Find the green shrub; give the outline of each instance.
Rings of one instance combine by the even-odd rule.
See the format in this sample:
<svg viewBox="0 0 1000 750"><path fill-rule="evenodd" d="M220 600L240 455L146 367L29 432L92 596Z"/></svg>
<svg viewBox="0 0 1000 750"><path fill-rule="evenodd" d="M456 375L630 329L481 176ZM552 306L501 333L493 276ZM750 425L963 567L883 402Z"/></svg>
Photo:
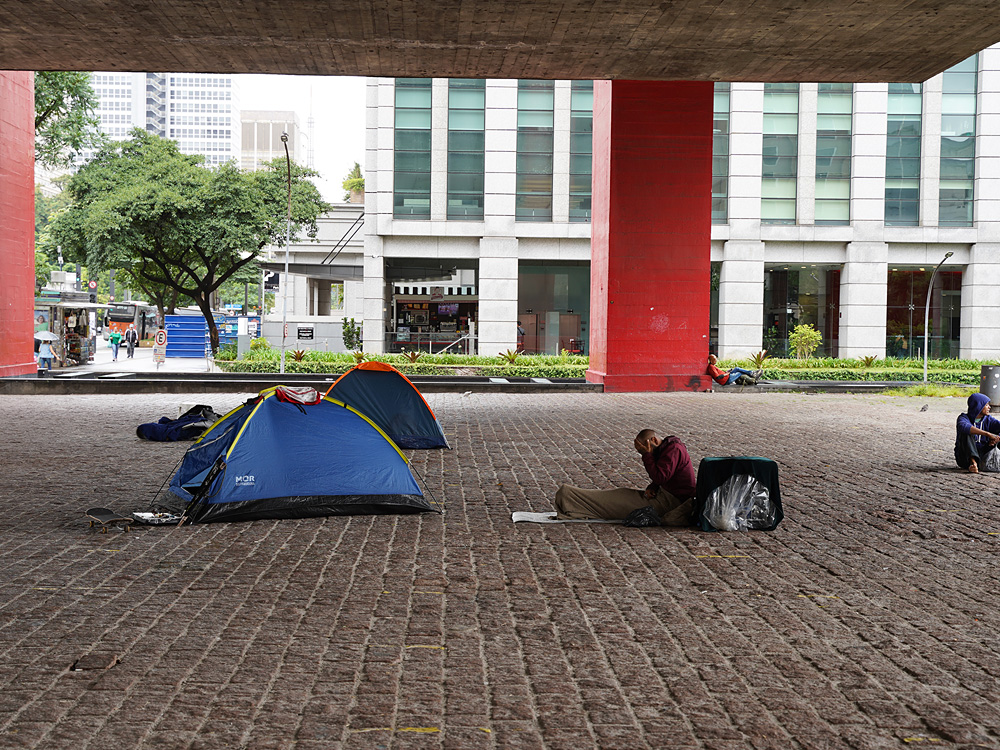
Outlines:
<svg viewBox="0 0 1000 750"><path fill-rule="evenodd" d="M358 325L353 317L349 319L344 318L342 322L342 337L345 348L349 350L361 350L363 345L362 330L362 326Z"/></svg>
<svg viewBox="0 0 1000 750"><path fill-rule="evenodd" d="M796 355L799 359L805 359L811 357L822 341L822 335L815 327L810 324L801 324L795 326L793 330L789 335L789 345L795 351Z"/></svg>

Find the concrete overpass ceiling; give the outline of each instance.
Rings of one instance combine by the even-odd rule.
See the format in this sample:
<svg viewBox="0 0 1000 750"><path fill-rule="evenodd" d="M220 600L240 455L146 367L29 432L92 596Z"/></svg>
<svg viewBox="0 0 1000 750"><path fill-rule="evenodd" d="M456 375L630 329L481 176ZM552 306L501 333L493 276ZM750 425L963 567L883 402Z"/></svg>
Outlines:
<svg viewBox="0 0 1000 750"><path fill-rule="evenodd" d="M1000 20L994 0L482 0L292 0L281 3L244 3L233 0L92 0L68 3L61 0L13 0L0 3L0 68L28 70L102 70L429 77L765 81L922 81L1000 39Z"/></svg>

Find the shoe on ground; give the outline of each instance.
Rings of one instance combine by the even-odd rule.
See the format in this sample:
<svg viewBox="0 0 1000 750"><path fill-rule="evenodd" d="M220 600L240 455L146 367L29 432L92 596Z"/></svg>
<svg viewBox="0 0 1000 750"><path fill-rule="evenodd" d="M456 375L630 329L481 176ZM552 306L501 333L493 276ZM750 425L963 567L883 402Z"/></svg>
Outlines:
<svg viewBox="0 0 1000 750"><path fill-rule="evenodd" d="M758 369L753 371L752 376L755 381L759 381L762 377L763 371L762 369Z"/></svg>

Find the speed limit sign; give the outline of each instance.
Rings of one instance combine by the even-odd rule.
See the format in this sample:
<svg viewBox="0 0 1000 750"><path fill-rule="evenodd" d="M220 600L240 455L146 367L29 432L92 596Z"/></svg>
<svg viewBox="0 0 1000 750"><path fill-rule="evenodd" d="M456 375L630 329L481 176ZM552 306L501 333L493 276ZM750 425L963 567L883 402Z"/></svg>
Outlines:
<svg viewBox="0 0 1000 750"><path fill-rule="evenodd" d="M167 333L165 329L160 329L156 331L154 340L156 346L165 346L167 341Z"/></svg>

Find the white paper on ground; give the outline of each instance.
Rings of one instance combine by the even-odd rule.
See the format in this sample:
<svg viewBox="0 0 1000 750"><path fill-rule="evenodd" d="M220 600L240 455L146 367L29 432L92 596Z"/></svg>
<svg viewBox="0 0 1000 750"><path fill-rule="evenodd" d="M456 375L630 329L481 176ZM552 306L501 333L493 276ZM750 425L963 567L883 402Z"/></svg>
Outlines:
<svg viewBox="0 0 1000 750"><path fill-rule="evenodd" d="M521 522L544 523L613 523L620 524L622 520L592 519L558 519L555 512L529 512L519 511L517 512L512 512L512 521L515 523Z"/></svg>

